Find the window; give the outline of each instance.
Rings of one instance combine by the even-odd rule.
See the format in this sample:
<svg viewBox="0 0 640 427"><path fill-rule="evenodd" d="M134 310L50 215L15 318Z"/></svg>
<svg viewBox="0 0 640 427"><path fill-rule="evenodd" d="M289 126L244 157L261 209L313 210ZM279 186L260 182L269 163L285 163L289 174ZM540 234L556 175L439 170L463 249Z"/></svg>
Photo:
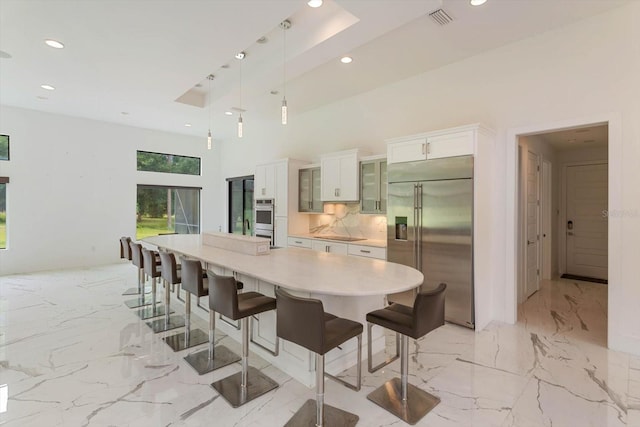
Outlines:
<svg viewBox="0 0 640 427"><path fill-rule="evenodd" d="M253 228L253 209L254 187L254 181L253 176L245 176L247 177L227 178L228 186L228 204L229 208L228 227L228 232L236 234L253 235L252 226Z"/></svg>
<svg viewBox="0 0 640 427"><path fill-rule="evenodd" d="M137 151L137 170L141 171L160 172L182 174L195 175L200 175L201 169L201 159L196 157L192 157L169 154L157 153L142 151Z"/></svg>
<svg viewBox="0 0 640 427"><path fill-rule="evenodd" d="M6 177L0 177L0 249L6 249L6 190L9 179Z"/></svg>
<svg viewBox="0 0 640 427"><path fill-rule="evenodd" d="M136 240L146 237L169 233L186 234L200 234L200 188L177 187L142 185L138 185L137 192Z"/></svg>
<svg viewBox="0 0 640 427"><path fill-rule="evenodd" d="M7 135L0 135L0 160L9 160L9 136Z"/></svg>

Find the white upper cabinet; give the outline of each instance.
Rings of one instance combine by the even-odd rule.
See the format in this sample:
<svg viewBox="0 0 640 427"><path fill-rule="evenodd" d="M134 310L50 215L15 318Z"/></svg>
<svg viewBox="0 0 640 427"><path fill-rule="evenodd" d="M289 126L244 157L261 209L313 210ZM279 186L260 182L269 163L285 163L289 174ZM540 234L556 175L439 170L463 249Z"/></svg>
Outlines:
<svg viewBox="0 0 640 427"><path fill-rule="evenodd" d="M399 142L389 143L387 147L387 158L388 164L406 162L420 160L426 160L427 156L427 151L426 147L427 141L426 137L423 137Z"/></svg>
<svg viewBox="0 0 640 427"><path fill-rule="evenodd" d="M254 197L257 199L275 199L276 195L276 171L277 163L270 164L265 164L256 166L254 178Z"/></svg>
<svg viewBox="0 0 640 427"><path fill-rule="evenodd" d="M337 202L354 201L359 201L359 150L349 150L321 156L321 195L323 201Z"/></svg>
<svg viewBox="0 0 640 427"><path fill-rule="evenodd" d="M389 140L387 142L387 160L388 164L459 156L474 154L474 146L477 135L477 129L478 125L470 125L457 128L449 129L417 135Z"/></svg>
<svg viewBox="0 0 640 427"><path fill-rule="evenodd" d="M427 159L433 159L468 155L472 155L474 150L474 133L471 129L466 131L456 132L440 135L427 137Z"/></svg>

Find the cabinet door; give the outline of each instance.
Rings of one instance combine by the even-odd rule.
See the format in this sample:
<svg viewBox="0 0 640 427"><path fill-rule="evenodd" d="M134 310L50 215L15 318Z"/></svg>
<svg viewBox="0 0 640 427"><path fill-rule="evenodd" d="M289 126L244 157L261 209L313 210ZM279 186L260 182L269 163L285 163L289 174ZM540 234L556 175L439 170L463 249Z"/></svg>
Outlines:
<svg viewBox="0 0 640 427"><path fill-rule="evenodd" d="M390 164L420 160L424 160L427 158L426 147L426 137L413 140L393 143L389 143L387 147L387 162Z"/></svg>
<svg viewBox="0 0 640 427"><path fill-rule="evenodd" d="M311 211L316 212L323 213L323 204L321 194L321 168L313 168L311 171Z"/></svg>
<svg viewBox="0 0 640 427"><path fill-rule="evenodd" d="M275 310L271 310L250 317L250 321L252 322L251 335L251 341L271 351L275 351L277 338L276 333L276 314ZM264 282L260 280L256 280L256 291L270 297L275 297L275 288L272 284Z"/></svg>
<svg viewBox="0 0 640 427"><path fill-rule="evenodd" d="M338 201L338 191L340 183L340 157L332 157L330 158L322 158L321 163L322 176L321 179L321 197L323 201Z"/></svg>
<svg viewBox="0 0 640 427"><path fill-rule="evenodd" d="M288 231L288 224L287 217L274 217L274 246L279 247L287 247Z"/></svg>
<svg viewBox="0 0 640 427"><path fill-rule="evenodd" d="M433 159L469 155L473 154L473 130L467 130L469 131L456 132L449 134L436 136L427 138L427 159Z"/></svg>
<svg viewBox="0 0 640 427"><path fill-rule="evenodd" d="M298 177L299 181L299 188L298 211L301 212L308 212L312 210L312 169L300 169Z"/></svg>
<svg viewBox="0 0 640 427"><path fill-rule="evenodd" d="M306 238L293 237L289 236L288 239L288 246L291 247L297 247L302 248L311 249L311 240Z"/></svg>
<svg viewBox="0 0 640 427"><path fill-rule="evenodd" d="M324 252L346 255L348 252L348 244L332 242L320 240L313 240L312 243L312 249L317 251Z"/></svg>
<svg viewBox="0 0 640 427"><path fill-rule="evenodd" d="M259 165L255 167L254 182L254 197L257 199L261 198L265 198L266 191L266 187L267 183L266 184L267 166L265 165Z"/></svg>
<svg viewBox="0 0 640 427"><path fill-rule="evenodd" d="M274 198L275 208L275 216L288 216L288 163L283 162L273 165L273 173L274 181L272 185L272 197Z"/></svg>
<svg viewBox="0 0 640 427"><path fill-rule="evenodd" d="M381 161L379 168L379 181L380 195L379 199L378 210L380 214L386 214L387 206L387 186L388 182L387 173L387 161Z"/></svg>
<svg viewBox="0 0 640 427"><path fill-rule="evenodd" d="M361 163L361 173L360 177L361 191L361 204L360 213L377 213L378 209L379 189L378 162L372 161Z"/></svg>

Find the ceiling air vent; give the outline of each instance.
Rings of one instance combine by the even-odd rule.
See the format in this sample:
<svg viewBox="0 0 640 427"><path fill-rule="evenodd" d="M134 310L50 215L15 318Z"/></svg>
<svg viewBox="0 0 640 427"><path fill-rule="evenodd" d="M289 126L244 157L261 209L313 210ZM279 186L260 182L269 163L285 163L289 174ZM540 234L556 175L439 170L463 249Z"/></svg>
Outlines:
<svg viewBox="0 0 640 427"><path fill-rule="evenodd" d="M432 20L433 20L440 25L443 26L451 22L452 22L452 18L442 9L438 9L428 14Z"/></svg>

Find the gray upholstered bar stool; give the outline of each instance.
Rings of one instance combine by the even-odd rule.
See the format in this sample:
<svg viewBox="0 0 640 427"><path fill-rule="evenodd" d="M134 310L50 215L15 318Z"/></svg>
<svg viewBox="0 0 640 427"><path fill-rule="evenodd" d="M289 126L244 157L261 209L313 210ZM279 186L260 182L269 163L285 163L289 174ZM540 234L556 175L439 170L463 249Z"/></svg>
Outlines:
<svg viewBox="0 0 640 427"><path fill-rule="evenodd" d="M161 275L160 264L158 258L158 252L144 248L141 248L143 260L143 269L146 276L151 278L152 283L151 302L151 306L142 309L137 312L137 315L143 320L161 316L165 314L166 307L160 306L157 305L157 284Z"/></svg>
<svg viewBox="0 0 640 427"><path fill-rule="evenodd" d="M439 398L419 388L408 383L409 338L418 339L444 324L444 306L446 285L442 282L435 290L419 292L415 297L413 308L394 303L385 308L368 313L366 317L368 324L368 372L374 372L385 366L395 359L382 363L376 367L372 367L371 331L373 324L392 330L399 334L401 338L400 352L401 364L401 377L391 379L368 395L367 398L413 426L440 402Z"/></svg>
<svg viewBox="0 0 640 427"><path fill-rule="evenodd" d="M184 358L200 375L204 374L223 367L240 360L240 357L223 345L215 346L215 317L216 313L213 307L213 293L209 292L209 333L208 348L191 354ZM209 285L209 289L212 289L211 280L217 275L211 271L207 271ZM242 282L236 281L236 289L240 290L244 287Z"/></svg>
<svg viewBox="0 0 640 427"><path fill-rule="evenodd" d="M316 400L308 400L284 426L333 426L350 427L356 425L359 419L358 415L324 404L324 376L329 377L358 392L361 387L361 348L363 327L361 323L338 317L324 312L321 300L297 297L289 294L281 289L276 289L277 303L277 336L306 348L316 354ZM357 336L357 384L353 385L324 372L324 355L346 341Z"/></svg>
<svg viewBox="0 0 640 427"><path fill-rule="evenodd" d="M142 254L142 245L131 242L130 247L132 258L132 262L138 269L138 283L139 297L131 300L125 301L125 304L130 308L136 308L152 304L150 300L145 298L144 279L143 281L144 273L144 260Z"/></svg>
<svg viewBox="0 0 640 427"><path fill-rule="evenodd" d="M120 237L120 258L128 260L128 261L132 261L132 257L130 245L131 243L131 238L126 236ZM121 295L137 295L139 292L139 288L129 288Z"/></svg>
<svg viewBox="0 0 640 427"><path fill-rule="evenodd" d="M175 254L168 252L159 252L161 264L161 275L165 288L165 305L164 318L146 323L155 333L172 330L181 327L185 325L184 316L170 316L170 287L181 282L181 270L176 263Z"/></svg>
<svg viewBox="0 0 640 427"><path fill-rule="evenodd" d="M199 260L182 259L181 264L181 279L182 287L185 292L185 332L163 338L167 344L175 351L179 351L202 344L207 342L207 335L200 329L191 330L191 293L198 297L209 295L208 284L204 279L206 279L206 273L203 273L202 267Z"/></svg>
<svg viewBox="0 0 640 427"><path fill-rule="evenodd" d="M211 276L210 281L210 309L234 320L241 320L242 338L242 371L210 384L234 408L240 406L278 387L276 382L256 369L248 366L249 340L249 317L276 308L276 300L256 292L246 292L239 294L237 290L237 282L235 278L230 276Z"/></svg>

